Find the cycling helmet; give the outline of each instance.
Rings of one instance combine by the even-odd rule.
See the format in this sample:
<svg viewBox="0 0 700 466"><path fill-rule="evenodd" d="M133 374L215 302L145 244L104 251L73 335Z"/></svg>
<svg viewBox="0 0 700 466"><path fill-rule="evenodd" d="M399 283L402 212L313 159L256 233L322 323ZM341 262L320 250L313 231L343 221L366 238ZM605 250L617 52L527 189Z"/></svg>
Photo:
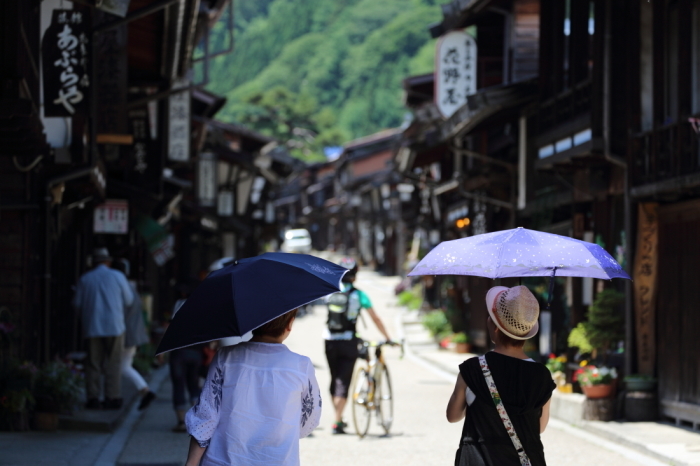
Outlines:
<svg viewBox="0 0 700 466"><path fill-rule="evenodd" d="M344 257L339 261L339 265L340 265L350 270L357 268L357 264L355 260L353 258L349 257Z"/></svg>
<svg viewBox="0 0 700 466"><path fill-rule="evenodd" d="M342 280L343 282L347 282L349 279L353 279L358 271L358 267L357 263L353 258L349 257L344 257L339 261L339 265L348 269L350 271L345 274Z"/></svg>

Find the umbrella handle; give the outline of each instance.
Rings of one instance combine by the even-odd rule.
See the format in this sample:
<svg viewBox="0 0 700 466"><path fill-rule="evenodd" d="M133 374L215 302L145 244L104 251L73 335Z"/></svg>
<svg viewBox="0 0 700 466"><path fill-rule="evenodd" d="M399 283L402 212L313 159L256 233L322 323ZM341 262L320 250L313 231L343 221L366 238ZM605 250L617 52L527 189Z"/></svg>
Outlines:
<svg viewBox="0 0 700 466"><path fill-rule="evenodd" d="M552 271L548 290L548 294L547 305L546 310L549 311L550 309L551 302L553 297L553 293L555 280L555 275L557 268L558 267L554 267Z"/></svg>

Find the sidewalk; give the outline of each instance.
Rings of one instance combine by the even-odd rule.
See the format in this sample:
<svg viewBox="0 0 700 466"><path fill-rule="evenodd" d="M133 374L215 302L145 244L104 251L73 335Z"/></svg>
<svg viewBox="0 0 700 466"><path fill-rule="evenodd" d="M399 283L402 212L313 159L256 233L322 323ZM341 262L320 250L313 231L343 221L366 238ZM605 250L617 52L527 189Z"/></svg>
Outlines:
<svg viewBox="0 0 700 466"><path fill-rule="evenodd" d="M128 439L135 424L145 417L150 417L155 404L164 403L169 407L171 423L172 410L167 401L162 401L161 396L169 399L169 393L162 391L168 383L161 383L167 378L168 368L166 366L155 370L151 375L149 383L152 389L158 390L158 397L146 411L137 411L138 395L129 382L124 381L123 391L125 402L121 410L109 411L105 410L80 410L72 416L60 416L59 429L55 432L26 431L22 432L0 432L0 466L50 465L55 466L114 466Z"/></svg>
<svg viewBox="0 0 700 466"><path fill-rule="evenodd" d="M603 440L622 445L638 452L665 463L680 466L700 465L700 433L665 422L626 422L618 421L608 422L579 420L573 423L573 429L579 429L594 434ZM458 354L448 350L441 350L421 324L418 312L404 310L401 317L406 343L413 355L428 363L440 371L456 377L458 373L458 366L466 359L474 355ZM571 397L577 402L582 402L583 395L573 394L562 394L554 391L555 402L561 402ZM561 420L571 424L571 416Z"/></svg>

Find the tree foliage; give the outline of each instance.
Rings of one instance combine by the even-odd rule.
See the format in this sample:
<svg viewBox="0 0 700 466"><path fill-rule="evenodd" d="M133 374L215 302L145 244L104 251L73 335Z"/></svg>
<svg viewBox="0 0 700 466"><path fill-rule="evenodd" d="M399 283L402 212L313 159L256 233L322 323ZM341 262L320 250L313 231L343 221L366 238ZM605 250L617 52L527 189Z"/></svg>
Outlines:
<svg viewBox="0 0 700 466"><path fill-rule="evenodd" d="M251 124L254 128L284 140L293 136L290 132L295 127L308 129L318 135L316 146L323 141L337 143L339 138L355 138L401 124L405 113L401 99L401 82L407 75L431 72L434 44L426 26L440 18L440 8L430 0L241 0L235 2L236 42L234 53L215 58L211 69L209 90L228 96L228 101L218 118ZM218 36L225 33L224 28L217 28L212 42L223 43ZM274 97L280 97L284 101L274 105ZM287 110L298 114L286 115Z"/></svg>
<svg viewBox="0 0 700 466"><path fill-rule="evenodd" d="M311 162L324 160L323 151L324 147L340 145L346 138L345 134L335 126L335 118L333 113L329 108L319 109L316 99L307 93L296 94L283 87L279 86L268 90L252 94L246 98L247 111L242 117L242 123L255 128L265 134L284 142L291 154L303 160Z"/></svg>

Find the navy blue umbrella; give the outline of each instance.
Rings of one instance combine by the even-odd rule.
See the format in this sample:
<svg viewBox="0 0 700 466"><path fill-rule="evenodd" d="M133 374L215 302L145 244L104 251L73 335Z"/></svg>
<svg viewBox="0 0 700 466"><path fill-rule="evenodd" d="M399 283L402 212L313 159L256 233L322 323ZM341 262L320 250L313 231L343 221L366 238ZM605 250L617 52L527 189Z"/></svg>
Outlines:
<svg viewBox="0 0 700 466"><path fill-rule="evenodd" d="M288 312L324 296L341 290L341 280L347 269L320 258L304 254L276 253L266 253L256 257L238 260L210 274L197 288L177 312L163 337L156 354L228 337L240 336Z"/></svg>

